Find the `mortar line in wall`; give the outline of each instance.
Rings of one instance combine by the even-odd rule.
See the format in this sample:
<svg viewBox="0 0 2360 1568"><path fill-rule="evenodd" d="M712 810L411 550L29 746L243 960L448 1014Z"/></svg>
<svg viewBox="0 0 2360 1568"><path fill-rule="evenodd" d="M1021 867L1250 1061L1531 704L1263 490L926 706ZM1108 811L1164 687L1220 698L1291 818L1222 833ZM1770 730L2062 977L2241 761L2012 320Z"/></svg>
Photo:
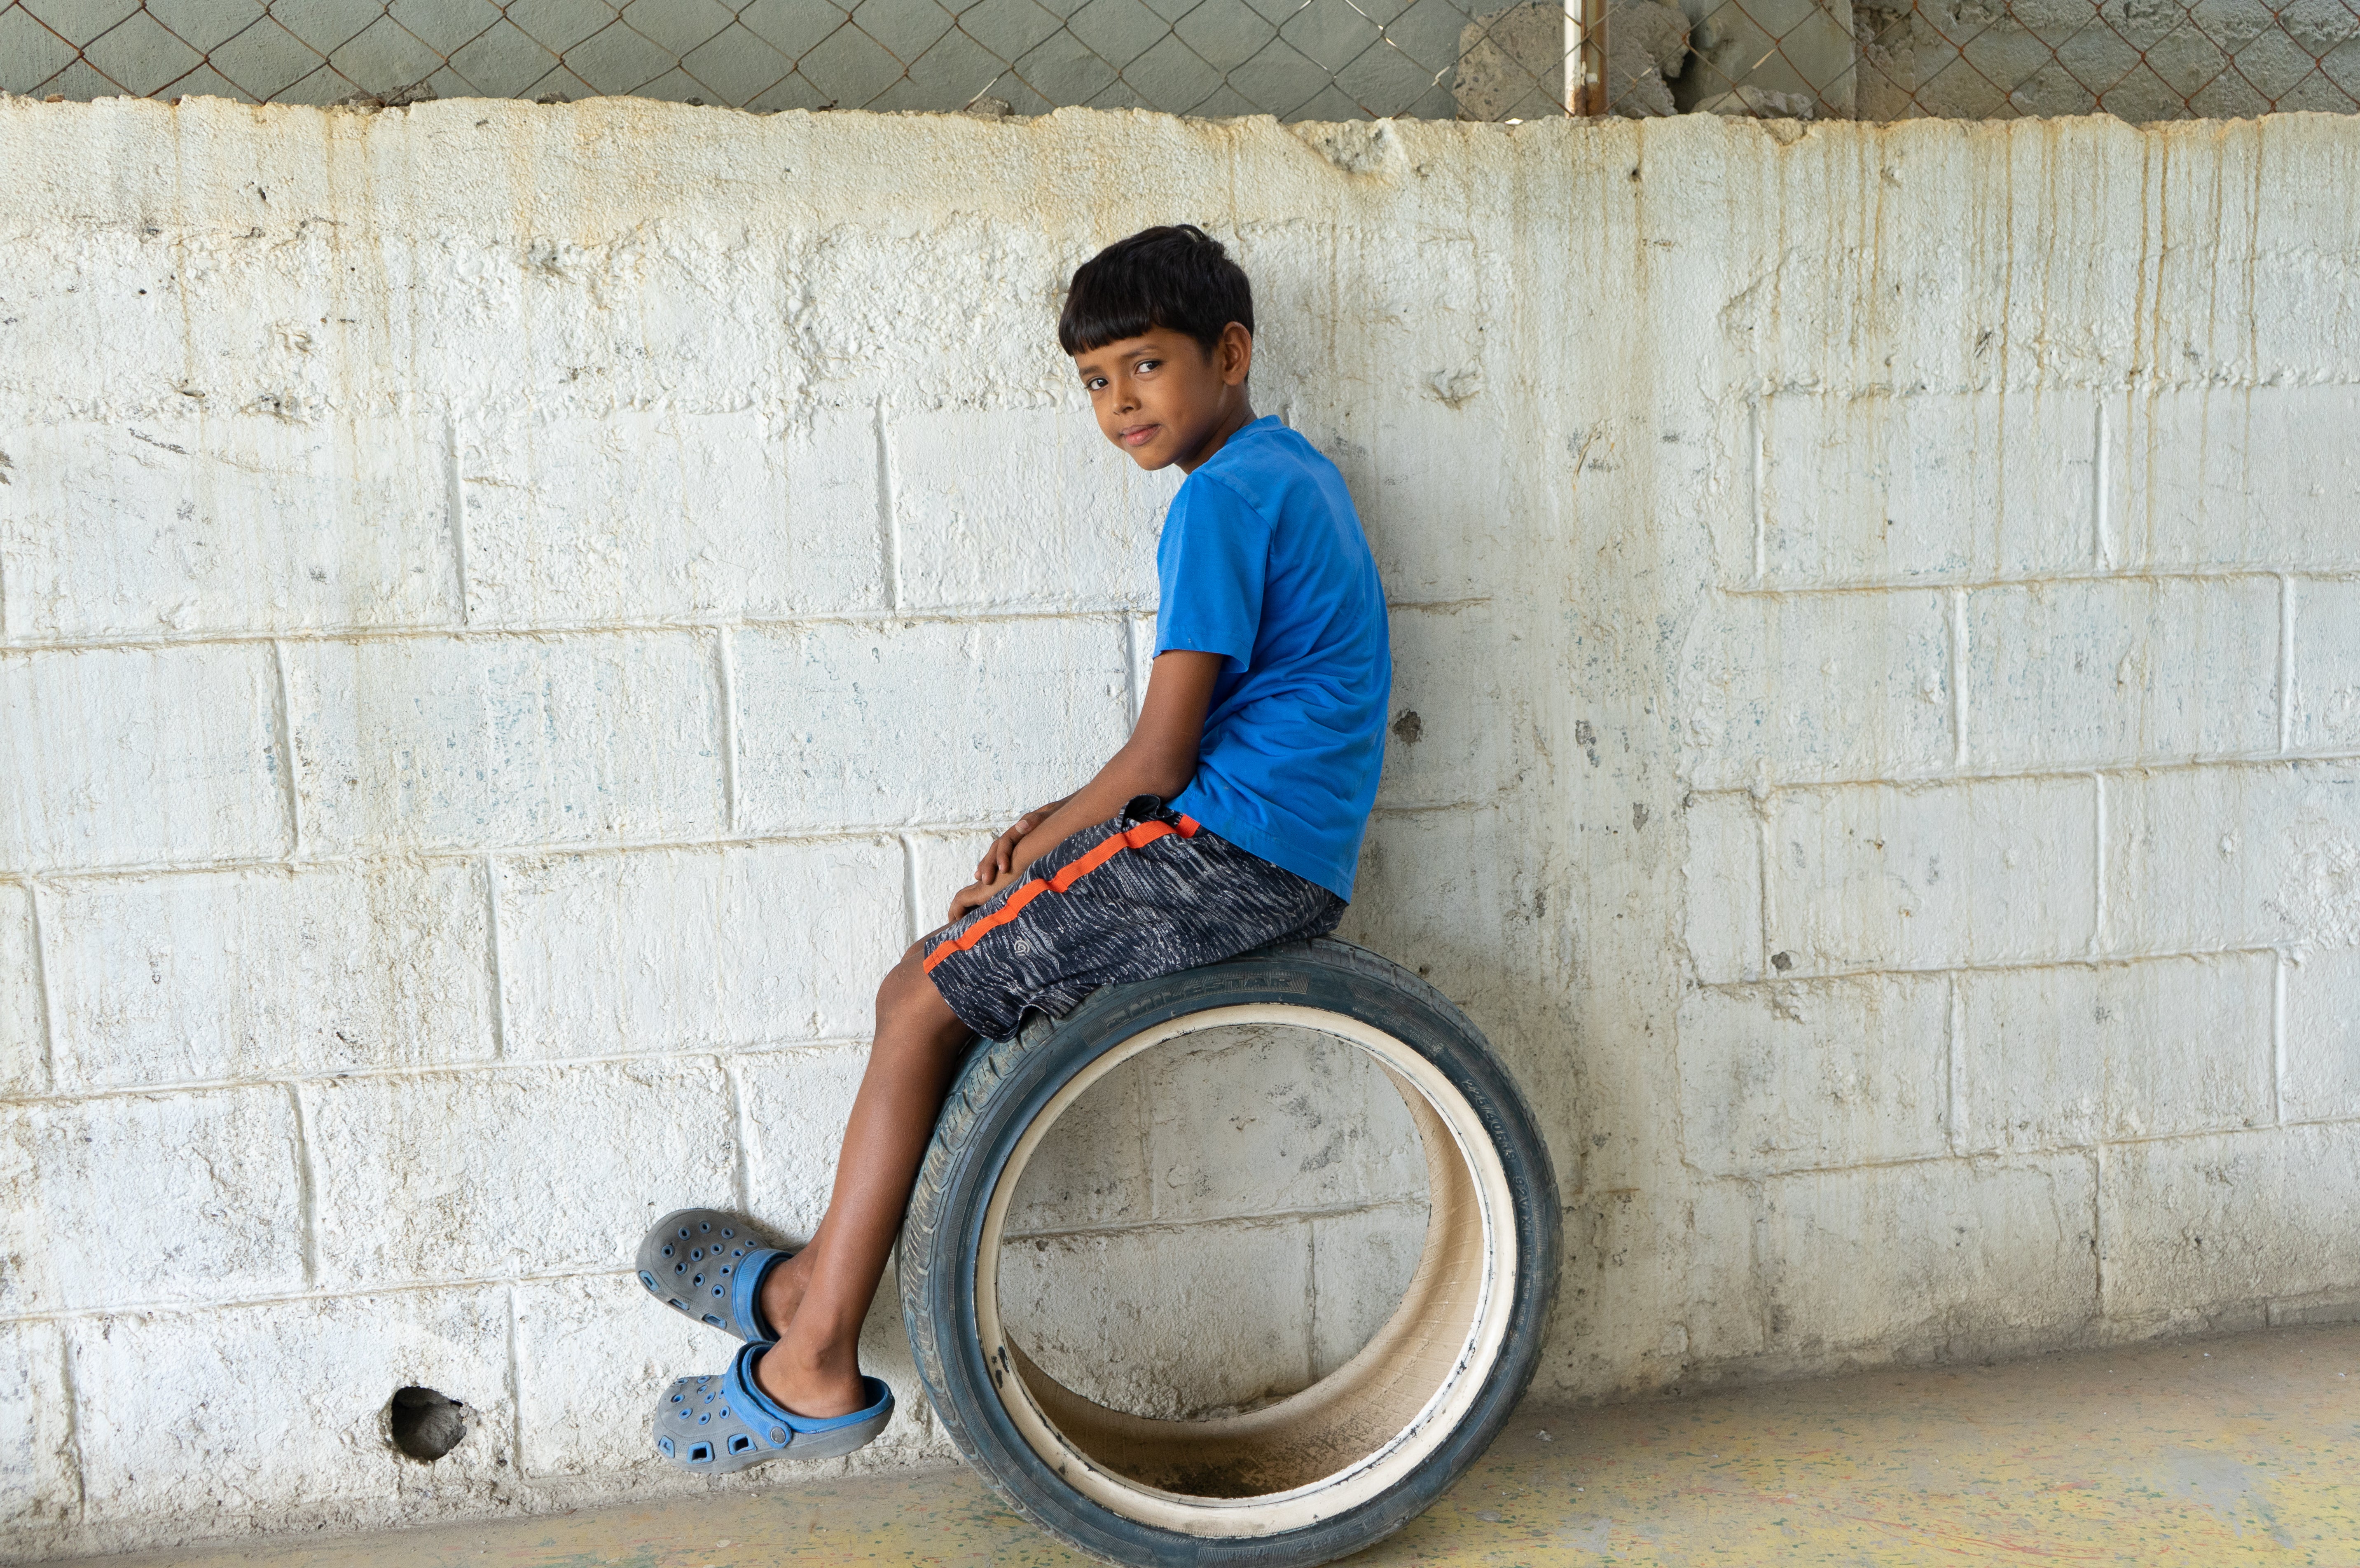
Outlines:
<svg viewBox="0 0 2360 1568"><path fill-rule="evenodd" d="M1965 590L1953 588L1950 595L1950 672L1954 748L1952 768L1963 773L1970 765L1968 674L1969 663L1969 635Z"/></svg>
<svg viewBox="0 0 2360 1568"><path fill-rule="evenodd" d="M2093 919L2088 951L2092 958L2105 953L2111 916L2108 869L2109 803L2108 777L2103 772L2092 773L2093 805Z"/></svg>
<svg viewBox="0 0 2360 1568"><path fill-rule="evenodd" d="M421 866L472 864L483 856L585 858L659 852L706 852L735 849L888 843L901 836L951 836L995 833L1006 824L985 820L937 819L904 824L866 824L803 831L726 833L693 838L505 844L467 848L396 847L306 858L295 870L324 873L399 861ZM169 875L227 874L240 872L289 870L286 857L257 855L193 861L152 861L63 868L10 873L20 876L38 875L54 883L93 883ZM1423 805L1380 805L1371 815L1396 818L1483 809L1493 802L1479 799Z"/></svg>
<svg viewBox="0 0 2360 1568"><path fill-rule="evenodd" d="M1948 980L1945 1050L1946 1095L1945 1120L1946 1135L1952 1156L1960 1154L1962 1141L1961 1120L1961 1048L1965 1028L1965 992L1958 974L1952 973Z"/></svg>
<svg viewBox="0 0 2360 1568"><path fill-rule="evenodd" d="M2016 1161L2064 1156L2102 1157L2107 1150L2173 1144L2191 1144L2227 1138L2277 1137L2290 1127L2360 1127L2360 1115L2294 1120L2283 1125L2222 1125L2141 1136L2119 1136L2084 1143L2056 1143L2020 1147L1994 1146L1961 1152L1855 1159L1841 1164L1736 1169L1702 1166L1683 1157L1682 1168L1708 1179L1757 1183L1792 1179L1842 1175L1874 1170L1904 1171L1940 1166L1974 1166L1996 1157Z"/></svg>
<svg viewBox="0 0 2360 1568"><path fill-rule="evenodd" d="M1739 598L1786 599L1923 593L1952 590L2034 589L2063 585L2105 585L2169 583L2238 583L2283 576L2340 582L2360 579L2360 564L2289 569L2266 566L2141 566L2134 570L2063 567L2031 575L1957 576L1941 575L1896 579L1838 579L1822 582L1789 582L1774 585L1723 581L1710 585L1714 590Z"/></svg>
<svg viewBox="0 0 2360 1568"><path fill-rule="evenodd" d="M1128 705L1127 718L1135 723L1141 712L1142 695L1139 664L1137 626L1134 619L1126 616L1121 628L1126 695Z"/></svg>
<svg viewBox="0 0 2360 1568"><path fill-rule="evenodd" d="M908 834L896 836L901 852L906 944L915 944L923 934L919 915L919 893L916 853L912 840Z"/></svg>
<svg viewBox="0 0 2360 1568"><path fill-rule="evenodd" d="M1458 598L1437 600L1389 599L1385 607L1388 613L1456 614L1466 609L1487 608L1498 602L1494 595L1480 595ZM1156 615L1155 607L1132 608L1128 613L1133 620L1142 620L1153 625Z"/></svg>
<svg viewBox="0 0 2360 1568"><path fill-rule="evenodd" d="M739 790L738 740L732 629L723 625L716 633L716 675L718 691L723 797L723 820L733 834L743 828Z"/></svg>
<svg viewBox="0 0 2360 1568"><path fill-rule="evenodd" d="M506 1299L506 1357L507 1388L510 1408L510 1438L512 1464L517 1475L521 1477L527 1475L522 1413L519 1320L516 1284L509 1281L504 1293Z"/></svg>
<svg viewBox="0 0 2360 1568"><path fill-rule="evenodd" d="M2092 1195L2092 1250L2094 1299L2101 1317L2104 1316L2106 1300L2105 1245L2103 1223L2106 1182L2108 1178L2107 1146L2102 1143L2092 1151L2093 1176Z"/></svg>
<svg viewBox="0 0 2360 1568"><path fill-rule="evenodd" d="M2245 943L2210 948L2159 948L2141 951L2066 954L2040 957L1786 971L1763 979L1698 981L1699 990L1742 992L1773 981L1783 984L1824 981L1833 982L1884 976L1928 980L1952 975L2003 975L2050 970L2081 970L2126 967L2160 962L2267 956L2278 950L2267 944Z"/></svg>
<svg viewBox="0 0 2360 1568"><path fill-rule="evenodd" d="M49 1094L61 1092L57 1038L57 1010L46 948L46 934L42 908L42 889L37 881L27 881L28 931L37 1008L39 1015L43 1080Z"/></svg>
<svg viewBox="0 0 2360 1568"><path fill-rule="evenodd" d="M444 417L446 502L452 543L455 596L460 626L467 626L471 621L469 585L468 546L458 440L454 414L447 411Z"/></svg>
<svg viewBox="0 0 2360 1568"><path fill-rule="evenodd" d="M300 871L329 872L378 864L388 861L407 861L421 866L472 864L484 856L587 858L663 852L705 852L734 849L820 847L850 843L884 844L905 833L951 835L997 830L988 821L932 821L898 827L883 824L806 832L751 833L686 839L505 844L492 847L360 851L307 859ZM255 856L190 862L156 861L60 870L39 873L54 882L95 883L167 875L192 875L287 869L284 858Z"/></svg>
<svg viewBox="0 0 2360 1568"><path fill-rule="evenodd" d="M1765 494L1766 476L1765 433L1763 430L1761 400L1757 396L1748 403L1748 431L1752 472L1753 566L1754 584L1758 587L1766 581L1766 502Z"/></svg>
<svg viewBox="0 0 2360 1568"><path fill-rule="evenodd" d="M549 1271L512 1276L460 1277L420 1280L371 1282L341 1288L295 1290L196 1302L183 1299L140 1301L0 1316L0 1324L42 1322L63 1323L135 1316L164 1319L297 1304L501 1287L596 1279L636 1282L632 1269L609 1267Z"/></svg>
<svg viewBox="0 0 2360 1568"><path fill-rule="evenodd" d="M2271 1087L2271 1113L2274 1125L2285 1126L2284 1088L2288 1066L2288 1002L2289 958L2283 949L2275 954L2271 1026L2272 1058Z"/></svg>
<svg viewBox="0 0 2360 1568"><path fill-rule="evenodd" d="M1756 948L1754 966L1756 975L1765 981L1774 978L1769 959L1775 909L1773 896L1771 872L1774 855L1770 817L1771 805L1766 801L1758 801L1754 814L1757 864L1757 916Z"/></svg>
<svg viewBox="0 0 2360 1568"><path fill-rule="evenodd" d="M752 1129L742 1077L742 1064L732 1055L724 1054L715 1058L725 1080L729 1097L735 1154L733 1176L738 1212L750 1215L754 1211L751 1191Z"/></svg>
<svg viewBox="0 0 2360 1568"><path fill-rule="evenodd" d="M1682 1168L1705 1179L1756 1184L1789 1179L1843 1175L1866 1171L1905 1171L1939 1166L1972 1166L1997 1156L2017 1158L2044 1155L2087 1154L2094 1145L2057 1145L2027 1149L1984 1148L1955 1153L1947 1150L1927 1154L1865 1157L1837 1164L1737 1169L1701 1164L1684 1157L1679 1162Z"/></svg>
<svg viewBox="0 0 2360 1568"><path fill-rule="evenodd" d="M1131 1123L1139 1190L1145 1195L1146 1216L1152 1220L1160 1207L1160 1192L1156 1182L1153 1155L1153 1113L1149 1095L1143 1089L1131 1095Z"/></svg>
<svg viewBox="0 0 2360 1568"><path fill-rule="evenodd" d="M1765 985L1834 984L1880 978L1929 980L1954 976L2003 976L2058 970L2076 970L2130 967L2147 964L2267 956L2276 951L2272 948L2246 945L2208 948L2176 949L2127 953L2112 952L1992 961L1789 971L1759 978L1696 981L1699 990L1718 993L1746 993Z"/></svg>
<svg viewBox="0 0 2360 1568"><path fill-rule="evenodd" d="M87 1504L86 1459L82 1446L79 1384L75 1335L70 1332L59 1333L60 1371L64 1395L65 1443L74 1490L74 1513L79 1516Z"/></svg>
<svg viewBox="0 0 2360 1568"><path fill-rule="evenodd" d="M203 646L239 646L281 641L292 644L398 642L433 640L483 642L517 640L691 634L727 625L753 632L836 627L884 630L930 625L989 625L1128 620L1146 612L1136 603L1100 603L1087 605L1021 609L982 605L814 612L792 616L512 622L262 629L228 628L187 633L138 632L22 640L0 647L0 658L37 653L114 651L158 651ZM1389 601L1388 612L1448 613L1497 602L1487 596L1470 599ZM2327 569L2305 576L2360 577L2360 566L2345 574Z"/></svg>
<svg viewBox="0 0 2360 1568"><path fill-rule="evenodd" d="M319 1276L317 1229L317 1176L311 1141L308 1113L300 1082L290 1081L285 1084L292 1109L298 1171L298 1203L303 1278L307 1290L316 1286Z"/></svg>
<svg viewBox="0 0 2360 1568"><path fill-rule="evenodd" d="M881 565L887 605L897 613L901 608L901 552L896 487L886 400L880 397L874 407Z"/></svg>
<svg viewBox="0 0 2360 1568"><path fill-rule="evenodd" d="M1760 1179L1741 1179L1747 1195L1747 1236L1748 1279L1758 1281L1765 1277L1762 1255L1762 1234L1765 1218L1763 1212L1765 1197ZM1760 1342L1765 1348L1776 1342L1775 1302L1767 1291L1759 1294L1755 1313Z"/></svg>
<svg viewBox="0 0 2360 1568"><path fill-rule="evenodd" d="M1010 1230L1007 1234L1010 1240L1056 1241L1082 1241L1145 1234L1168 1234L1216 1225L1265 1228L1289 1223L1330 1221L1399 1210L1413 1206L1412 1199L1400 1199L1299 1210L1265 1211L1201 1219L1143 1220L1136 1223L1037 1230Z"/></svg>
<svg viewBox="0 0 2360 1568"><path fill-rule="evenodd" d="M510 641L695 634L727 624L746 630L791 631L830 627L880 630L934 624L989 625L1119 620L1137 612L1133 606L1116 604L1034 609L953 607L902 610L850 610L794 616L512 622L263 630L224 629L192 634L119 634L20 641L0 650L5 654L113 651L162 651L196 646L234 646L271 642L375 644L433 640L481 643ZM1393 609L1423 609L1436 607L1415 603L1388 607Z"/></svg>
<svg viewBox="0 0 2360 1568"><path fill-rule="evenodd" d="M484 887L486 930L486 957L488 989L488 1013L492 1036L493 1061L504 1061L508 1058L508 1025L504 978L505 959L497 857L486 853L476 861Z"/></svg>
<svg viewBox="0 0 2360 1568"><path fill-rule="evenodd" d="M295 751L292 743L292 696L287 652L282 643L274 639L270 644L276 685L274 725L274 745L279 753L281 790L288 820L288 861L300 860L304 846Z"/></svg>
<svg viewBox="0 0 2360 1568"><path fill-rule="evenodd" d="M1307 1387L1319 1381L1318 1358L1318 1284L1319 1220L1314 1219L1304 1223L1304 1290L1306 1305L1306 1326L1305 1374Z"/></svg>
<svg viewBox="0 0 2360 1568"><path fill-rule="evenodd" d="M2280 621L2278 657L2278 753L2286 756L2293 751L2294 706L2300 695L2295 685L2294 642L2297 605L2295 580L2291 574L2278 576Z"/></svg>
<svg viewBox="0 0 2360 1568"><path fill-rule="evenodd" d="M2217 769L2297 764L2336 764L2360 761L2360 750L2320 749L2288 757L2274 751L2169 757L2136 757L1958 773L1911 773L1887 777L1770 779L1763 782L1699 784L1688 792L1697 799L1752 798L1765 789L1773 793L1817 793L1860 789L1935 790L1994 783L2081 781L2101 771L2132 771L2150 776ZM1470 807L1485 802L1459 803ZM1415 808L1379 808L1398 811Z"/></svg>
<svg viewBox="0 0 2360 1568"><path fill-rule="evenodd" d="M2096 395L2092 496L2093 562L2098 572L2108 572L2114 564L2110 524L2112 503L2112 480L2110 460L2110 421L2108 395L2101 389Z"/></svg>
<svg viewBox="0 0 2360 1568"><path fill-rule="evenodd" d="M729 1046L705 1044L647 1052L546 1058L497 1057L426 1066L412 1065L340 1069L258 1079L226 1078L151 1081L65 1091L46 1094L0 1094L0 1108L38 1104L67 1104L178 1093L253 1089L259 1083L325 1084L455 1078L474 1074L514 1074L606 1066L681 1064L727 1056L735 1058L767 1056L788 1056L862 1047L869 1043L866 1035L802 1041Z"/></svg>
<svg viewBox="0 0 2360 1568"><path fill-rule="evenodd" d="M525 1285L585 1280L635 1281L635 1271L628 1266L550 1269L527 1273L365 1282L340 1288L290 1290L205 1301L177 1299L123 1302L44 1311L0 1315L0 1325L39 1322L64 1323L134 1316L173 1318L300 1303L500 1288L512 1290ZM1083 1240L1147 1233L1172 1234L1215 1226L1256 1229L1408 1209L1414 1206L1407 1199L1356 1206L1230 1216L1191 1222L1145 1222L1139 1224L1064 1232L1010 1232L1009 1240Z"/></svg>

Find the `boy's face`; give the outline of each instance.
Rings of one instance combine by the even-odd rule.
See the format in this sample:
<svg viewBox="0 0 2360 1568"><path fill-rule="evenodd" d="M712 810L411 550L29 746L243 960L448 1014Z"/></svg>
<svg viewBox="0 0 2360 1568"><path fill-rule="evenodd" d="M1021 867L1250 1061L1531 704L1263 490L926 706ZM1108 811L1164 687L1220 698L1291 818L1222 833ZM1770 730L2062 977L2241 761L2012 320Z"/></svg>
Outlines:
<svg viewBox="0 0 2360 1568"><path fill-rule="evenodd" d="M1102 432L1144 469L1156 470L1175 463L1189 471L1251 416L1244 393L1251 357L1251 336L1241 324L1231 323L1209 353L1189 335L1161 327L1077 354L1075 362Z"/></svg>

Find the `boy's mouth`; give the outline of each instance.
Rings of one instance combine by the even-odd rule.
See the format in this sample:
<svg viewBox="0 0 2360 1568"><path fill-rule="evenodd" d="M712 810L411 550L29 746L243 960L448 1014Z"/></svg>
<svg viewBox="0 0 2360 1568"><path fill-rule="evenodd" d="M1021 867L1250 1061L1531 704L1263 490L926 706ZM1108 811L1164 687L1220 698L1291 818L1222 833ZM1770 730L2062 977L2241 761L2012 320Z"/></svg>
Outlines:
<svg viewBox="0 0 2360 1568"><path fill-rule="evenodd" d="M1161 427L1153 422L1122 428L1119 433L1120 442L1128 447L1139 447L1153 438Z"/></svg>

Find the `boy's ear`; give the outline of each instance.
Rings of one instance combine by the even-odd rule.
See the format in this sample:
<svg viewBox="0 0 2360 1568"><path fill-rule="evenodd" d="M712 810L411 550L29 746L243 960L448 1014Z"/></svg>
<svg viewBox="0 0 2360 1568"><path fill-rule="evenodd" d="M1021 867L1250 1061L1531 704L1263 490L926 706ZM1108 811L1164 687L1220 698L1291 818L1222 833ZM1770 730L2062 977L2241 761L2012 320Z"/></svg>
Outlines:
<svg viewBox="0 0 2360 1568"><path fill-rule="evenodd" d="M1244 384L1250 373L1253 346L1251 334L1241 323L1230 322L1225 326L1212 356L1214 366L1225 385L1235 386Z"/></svg>

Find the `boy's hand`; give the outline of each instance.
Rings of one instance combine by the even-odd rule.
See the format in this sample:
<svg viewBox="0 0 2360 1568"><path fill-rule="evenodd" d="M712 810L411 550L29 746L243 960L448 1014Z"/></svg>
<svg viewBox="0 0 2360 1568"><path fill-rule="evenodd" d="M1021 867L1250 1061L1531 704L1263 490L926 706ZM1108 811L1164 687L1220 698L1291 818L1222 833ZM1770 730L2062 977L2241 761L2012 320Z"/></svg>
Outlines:
<svg viewBox="0 0 2360 1568"><path fill-rule="evenodd" d="M976 881L953 897L948 916L955 922L999 894L1030 865L1075 833L1109 819L1138 795L1154 795L1168 800L1180 794L1195 774L1206 713L1225 661L1220 653L1169 649L1155 658L1146 697L1130 741L1079 792L1031 811L995 839L976 869Z"/></svg>
<svg viewBox="0 0 2360 1568"><path fill-rule="evenodd" d="M995 839L977 866L975 873L978 886L990 883L1007 874L1012 867L1016 848L1025 837L1047 820L1066 800L1061 799L1045 804L1027 814ZM954 901L954 919L958 912L958 898L964 898L972 888L963 891ZM972 903L983 902L979 897Z"/></svg>
<svg viewBox="0 0 2360 1568"><path fill-rule="evenodd" d="M954 895L949 907L948 921L954 923L997 894L1013 877L1006 875L996 877L983 877Z"/></svg>

